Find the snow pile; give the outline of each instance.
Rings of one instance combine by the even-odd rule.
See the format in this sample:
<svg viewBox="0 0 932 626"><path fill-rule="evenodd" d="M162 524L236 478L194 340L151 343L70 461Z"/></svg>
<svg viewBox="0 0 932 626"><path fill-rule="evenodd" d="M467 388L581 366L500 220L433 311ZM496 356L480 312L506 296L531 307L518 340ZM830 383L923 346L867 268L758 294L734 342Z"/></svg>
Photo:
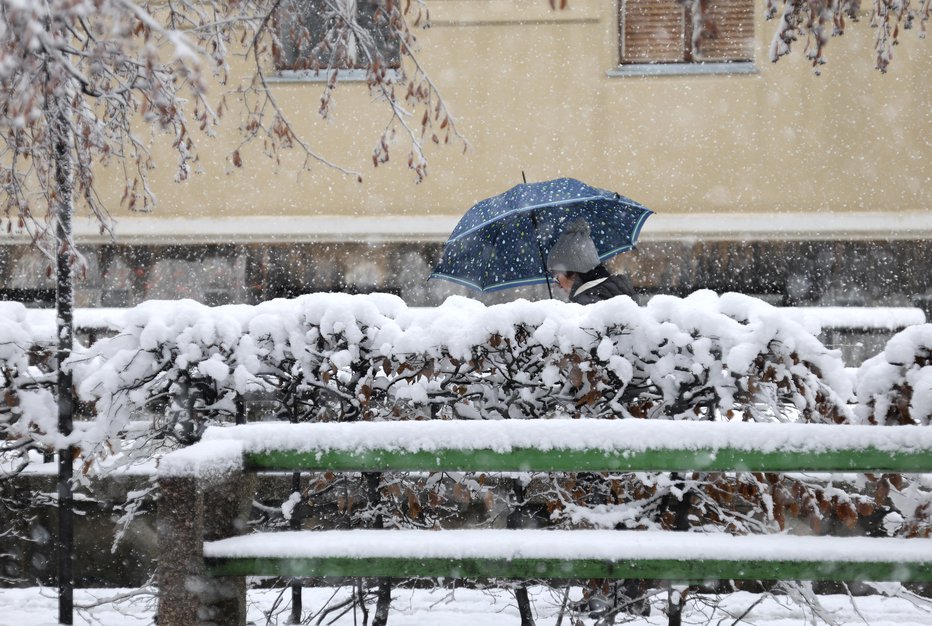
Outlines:
<svg viewBox="0 0 932 626"><path fill-rule="evenodd" d="M317 294L249 306L207 307L191 301L147 302L114 318L118 333L76 353L69 362L80 397L97 417L71 436L85 457L157 457L165 450L197 442L210 424L230 424L246 405L268 407L267 419L307 422L358 422L351 432L342 424L318 424L316 444L335 449L390 445L422 451L447 447L597 447L615 451L650 446L811 450L874 443L884 450L928 446L929 398L929 325L908 328L855 375L794 316L751 297L702 291L685 298L655 296L644 308L623 297L584 307L555 301L511 303L488 307L466 298L453 298L435 309L413 309L390 295ZM814 533L860 527L891 536L929 537L930 487L922 478L890 474L860 475L853 481L799 474L736 472L617 472L604 475L519 475L521 483L544 482L545 524L558 528L662 530L685 527L697 533L772 534L807 524ZM513 506L475 474L456 472L445 475L325 475L314 479L314 492L339 494L324 523L369 527L378 519L385 528L440 528L464 518L462 507L480 503L488 513L487 526ZM3 435L37 446L62 443L49 438L54 410L47 370L30 346L55 340L28 324L21 307L0 308L0 354L7 391L1 412ZM260 424L210 430L203 443L164 458L159 473L174 476L230 472L240 466L243 450L293 447L296 438L312 437L300 424L288 431ZM125 436L135 421L151 415L150 430L142 436ZM816 437L796 428L797 423L821 424ZM289 500L289 509L307 505L303 495ZM878 423L914 425L884 429Z"/></svg>
<svg viewBox="0 0 932 626"><path fill-rule="evenodd" d="M85 329L99 332L118 331L122 328L124 312L128 309L118 308L74 308L73 315L75 329ZM26 319L33 330L43 336L55 337L56 329L56 311L52 309L39 309L27 308L26 313Z"/></svg>
<svg viewBox="0 0 932 626"><path fill-rule="evenodd" d="M243 446L238 441L206 441L193 446L180 449L162 457L158 471L159 477L196 477L200 479L210 481L221 477L233 471L242 470Z"/></svg>

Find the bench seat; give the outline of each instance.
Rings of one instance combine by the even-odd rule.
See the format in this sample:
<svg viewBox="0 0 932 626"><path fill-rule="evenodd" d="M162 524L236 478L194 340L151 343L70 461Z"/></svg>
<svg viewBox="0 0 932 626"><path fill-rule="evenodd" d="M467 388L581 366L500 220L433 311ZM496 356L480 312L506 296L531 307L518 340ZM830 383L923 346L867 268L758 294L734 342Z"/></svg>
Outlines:
<svg viewBox="0 0 932 626"><path fill-rule="evenodd" d="M359 576L547 579L582 578L641 578L686 581L727 580L819 580L932 582L932 539L917 539L773 535L733 536L722 533L680 533L657 531L487 529L483 530L353 530L258 533L204 543L204 555L208 573L215 576L251 576L355 577Z"/></svg>

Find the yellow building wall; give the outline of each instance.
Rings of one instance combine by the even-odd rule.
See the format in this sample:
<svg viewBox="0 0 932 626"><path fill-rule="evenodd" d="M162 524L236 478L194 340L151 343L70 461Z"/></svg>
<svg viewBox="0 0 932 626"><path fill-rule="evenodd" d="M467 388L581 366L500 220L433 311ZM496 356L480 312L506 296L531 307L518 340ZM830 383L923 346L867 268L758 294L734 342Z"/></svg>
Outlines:
<svg viewBox="0 0 932 626"><path fill-rule="evenodd" d="M373 101L364 83L343 82L336 91L334 114L326 122L317 115L322 82L276 83L273 92L299 133L324 157L362 175L363 182L321 164L301 173L302 155L296 150L283 152L278 165L264 157L259 143L242 149L243 168L234 168L226 157L238 142L238 111L233 102L217 139L200 141L200 173L181 185L174 182L173 160L167 150L155 149L161 167L152 178L159 205L145 217L116 207L123 188L105 170L100 177L117 221L116 235L140 238L182 232L188 219L235 225L216 239L249 239L249 227L234 226L245 218L261 218L266 230L282 240L317 237L307 218L323 217L338 239L341 225L352 223L359 238L397 216L435 219L419 227L417 238L443 239L457 219L472 203L518 184L524 171L529 181L568 175L639 200L659 214L645 227L645 237L679 233L686 218L727 225L729 216L750 216L766 234L768 220L796 212L814 214L822 219L873 216L884 229L906 214L931 233L932 183L932 93L928 77L932 64L932 44L904 31L887 75L874 70L873 32L863 20L826 46L828 62L817 77L802 54L804 42L797 42L792 56L772 65L766 55L775 24L760 17L756 23L756 74L609 77L618 60L616 1L570 0L568 10L551 11L547 0L429 0L433 28L418 32L423 64L441 91L469 145L428 146L429 177L419 185L407 167L407 147L402 131L396 134L389 163L373 169L371 152L390 117L386 105Z"/></svg>

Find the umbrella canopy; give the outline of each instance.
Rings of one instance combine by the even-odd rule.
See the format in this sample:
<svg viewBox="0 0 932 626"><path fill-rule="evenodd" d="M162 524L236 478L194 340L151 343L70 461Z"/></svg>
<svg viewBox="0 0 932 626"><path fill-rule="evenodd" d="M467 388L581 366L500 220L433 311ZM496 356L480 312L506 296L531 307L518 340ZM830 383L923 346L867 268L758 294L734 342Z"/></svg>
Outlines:
<svg viewBox="0 0 932 626"><path fill-rule="evenodd" d="M549 282L545 260L547 255L569 222L581 216L589 223L593 242L602 261L633 248L645 221L653 212L636 202L616 193L595 188L571 178L562 178L549 181L518 185L500 195L481 201L467 211L455 228L445 246L442 259L429 278L441 278L481 291L491 291Z"/></svg>

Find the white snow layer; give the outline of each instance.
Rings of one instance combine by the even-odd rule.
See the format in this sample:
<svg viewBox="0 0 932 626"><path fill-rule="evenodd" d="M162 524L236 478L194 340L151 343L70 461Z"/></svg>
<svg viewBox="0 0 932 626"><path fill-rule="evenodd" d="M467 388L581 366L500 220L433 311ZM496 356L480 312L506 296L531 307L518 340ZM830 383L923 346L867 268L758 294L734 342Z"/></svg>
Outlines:
<svg viewBox="0 0 932 626"><path fill-rule="evenodd" d="M293 531L251 534L204 543L204 556L221 558L252 557L287 558L373 558L386 557L420 559L443 558L536 559L556 559L563 560L604 559L614 561L630 559L655 559L735 561L746 560L817 562L828 561L859 562L893 561L911 563L932 561L932 539L766 535L733 536L723 533L677 533L666 531L573 530L563 531L526 529L515 530L484 529L480 530L367 530Z"/></svg>
<svg viewBox="0 0 932 626"><path fill-rule="evenodd" d="M932 451L932 429L921 426L903 426L895 428L879 428L875 426L815 424L641 420L553 419L481 421L455 420L297 424L261 423L222 428L207 428L202 441L212 445L229 441L242 442L243 452L265 452L279 450L360 452L370 450L421 451L490 449L496 452L507 452L518 448L580 450L597 450L621 453L656 448L684 451L727 448L763 452L827 452L837 450L873 448L884 451Z"/></svg>
<svg viewBox="0 0 932 626"><path fill-rule="evenodd" d="M520 619L512 590L505 589L441 588L431 589L395 589L392 595L392 611L388 622L394 626L423 626L427 624L441 624L445 626L514 626ZM685 605L683 619L684 624L728 624L739 623L760 626L794 626L817 622L807 607L788 601L785 596L736 592L722 596L699 595ZM880 595L853 597L847 594L818 595L818 603L836 626L927 626L932 620L932 610L924 600L913 597L887 597ZM75 589L75 626L152 626L156 605L149 590L107 589ZM44 588L33 587L22 589L0 589L0 623L6 625L57 626L57 595ZM561 609L566 601L575 602L582 598L583 588L575 587L565 590L529 585L528 590L538 626L554 626L558 623L567 624L572 620ZM275 626L290 623L290 603L282 601L281 589L249 589L247 622ZM353 585L340 588L306 587L301 591L306 620L323 606L341 604L357 591ZM650 617L624 616L626 626L667 626L668 618L665 612L667 594L665 589L658 589L650 597L653 609ZM349 611L332 617L331 626L355 626L363 621L359 611Z"/></svg>
<svg viewBox="0 0 932 626"><path fill-rule="evenodd" d="M815 334L821 333L821 329L832 328L843 329L847 328L858 329L899 330L909 326L922 324L927 321L923 310L915 307L849 307L828 306L824 307L784 307L779 310L802 325Z"/></svg>
<svg viewBox="0 0 932 626"><path fill-rule="evenodd" d="M197 444L177 450L161 458L158 470L159 476L186 476L204 478L219 477L231 471L242 469L243 447L239 441L202 441Z"/></svg>

